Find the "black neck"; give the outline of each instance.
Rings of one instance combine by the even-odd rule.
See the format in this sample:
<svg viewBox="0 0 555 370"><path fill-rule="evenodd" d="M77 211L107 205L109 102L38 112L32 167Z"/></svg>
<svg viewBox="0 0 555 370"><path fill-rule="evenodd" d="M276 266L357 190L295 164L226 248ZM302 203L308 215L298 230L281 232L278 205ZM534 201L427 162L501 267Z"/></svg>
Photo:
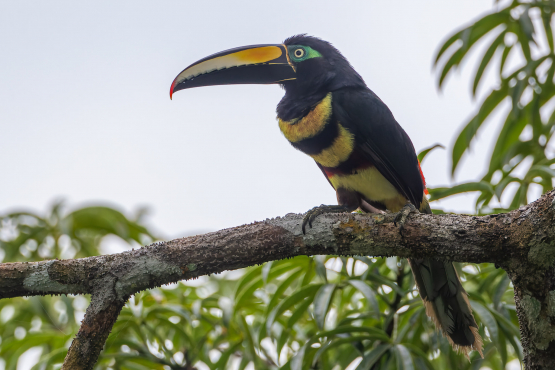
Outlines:
<svg viewBox="0 0 555 370"><path fill-rule="evenodd" d="M287 121L297 118L301 118L305 116L326 96L328 92L324 91L307 95L300 95L287 91L286 93L278 105L276 110L278 118Z"/></svg>

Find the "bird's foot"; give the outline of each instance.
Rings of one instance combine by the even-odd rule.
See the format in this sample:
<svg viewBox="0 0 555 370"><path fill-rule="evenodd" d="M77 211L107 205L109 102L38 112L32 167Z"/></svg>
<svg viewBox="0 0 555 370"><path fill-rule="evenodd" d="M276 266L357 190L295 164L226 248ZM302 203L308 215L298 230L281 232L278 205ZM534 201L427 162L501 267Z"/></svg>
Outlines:
<svg viewBox="0 0 555 370"><path fill-rule="evenodd" d="M402 233L406 221L409 214L412 213L420 213L412 203L406 203L403 207L396 215L394 219L394 224L398 227L400 232Z"/></svg>
<svg viewBox="0 0 555 370"><path fill-rule="evenodd" d="M312 223L315 219L318 216L325 213L342 213L354 211L353 207L345 205L325 205L321 205L313 208L306 213L303 219L302 224L302 231L305 235L305 230L307 223L312 229Z"/></svg>

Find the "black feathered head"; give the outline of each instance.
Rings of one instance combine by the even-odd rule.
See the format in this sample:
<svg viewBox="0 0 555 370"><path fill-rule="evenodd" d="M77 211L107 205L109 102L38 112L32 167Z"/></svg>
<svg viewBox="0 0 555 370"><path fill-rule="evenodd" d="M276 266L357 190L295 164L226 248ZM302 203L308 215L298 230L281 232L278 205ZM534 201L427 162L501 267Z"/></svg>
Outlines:
<svg viewBox="0 0 555 370"><path fill-rule="evenodd" d="M333 91L347 87L364 87L365 84L362 78L354 69L344 56L330 43L316 37L301 34L289 38L284 41L284 44L287 48L290 61L296 72L296 79L282 83L287 90L291 89L300 92L312 92L318 90Z"/></svg>

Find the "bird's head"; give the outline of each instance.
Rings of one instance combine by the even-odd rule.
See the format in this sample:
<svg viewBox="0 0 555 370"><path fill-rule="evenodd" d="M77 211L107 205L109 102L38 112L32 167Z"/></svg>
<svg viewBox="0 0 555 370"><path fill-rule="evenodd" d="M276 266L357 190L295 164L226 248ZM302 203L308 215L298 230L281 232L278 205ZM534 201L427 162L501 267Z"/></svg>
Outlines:
<svg viewBox="0 0 555 370"><path fill-rule="evenodd" d="M365 86L362 79L340 52L329 43L318 38L304 35L298 35L289 38L282 44L275 44L253 45L231 49L211 55L194 63L181 72L173 81L170 91L170 97L177 91L188 88L204 86L236 84L282 84L288 93L299 94L305 94L320 91L330 92L345 87L358 87Z"/></svg>

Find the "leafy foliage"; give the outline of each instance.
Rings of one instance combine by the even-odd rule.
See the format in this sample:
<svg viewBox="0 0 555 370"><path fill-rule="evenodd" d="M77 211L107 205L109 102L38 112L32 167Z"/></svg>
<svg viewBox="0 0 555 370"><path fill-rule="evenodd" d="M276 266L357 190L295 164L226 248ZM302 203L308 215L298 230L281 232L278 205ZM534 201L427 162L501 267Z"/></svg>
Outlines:
<svg viewBox="0 0 555 370"><path fill-rule="evenodd" d="M119 211L110 207L98 206L82 208L65 215L63 214L64 208L62 202L56 202L44 217L31 212L14 212L0 218L0 247L3 252L2 259L12 262L37 260L55 258L76 258L97 255L100 241L105 235L114 235L129 243L135 242L141 245L150 243L155 237L143 226L138 223L142 214L137 215L137 220L130 220Z"/></svg>
<svg viewBox="0 0 555 370"><path fill-rule="evenodd" d="M135 295L125 306L108 339L97 366L101 369L270 369L440 369L444 368L471 369L486 365L493 369L503 369L505 363L515 357L521 357L514 303L506 275L488 264L477 268L470 266L462 271L483 336L490 339L485 348L486 361L472 353L472 363L454 352L426 316L407 263L397 258L373 259L366 257L342 258L331 256L317 256L290 259L155 289ZM55 205L45 217L27 213L13 213L1 218L1 249L13 260L38 260L67 254L67 246L48 247L55 254L45 255L43 243L60 244L60 238L67 238L79 257L97 253L102 237L114 234L131 243L154 237L143 227L112 208L88 207L63 215L61 205ZM88 303L85 297L57 296L6 299L0 301L0 356L5 362L5 369L15 369L18 360L29 348L42 348L40 360L34 369L56 368L61 364ZM24 249L31 239L36 241L38 251Z"/></svg>
<svg viewBox="0 0 555 370"><path fill-rule="evenodd" d="M85 257L99 254L99 247L103 237L107 235L116 236L127 242L137 246L150 243L155 237L135 220L130 220L116 209L98 206L82 208L65 214L63 203L57 201L44 216L29 212L14 212L0 217L0 261L39 261L44 259ZM28 356L27 350L37 347L43 349L40 363L45 369L48 364L61 363L66 355L68 347L78 328L89 300L82 296L64 296L44 297L36 297L6 299L0 300L0 369L4 365L6 370L16 369L19 358Z"/></svg>
<svg viewBox="0 0 555 370"><path fill-rule="evenodd" d="M457 138L452 153L452 175L456 171L464 154L469 150L479 130L497 110L504 110L504 122L492 152L487 171L481 181L468 183L450 189L440 188L429 190L433 201L455 194L470 191L480 192L475 206L480 214L503 212L528 203L528 196L531 186L541 187L543 194L553 188L554 167L555 161L551 141L555 128L554 42L551 22L555 8L555 0L533 1L514 0L498 10L485 16L451 36L438 51L435 64L439 72L438 86L443 86L450 72L460 66L468 59L476 45L486 44L485 51L477 67L472 87L472 94L476 97L479 85L485 80L486 70L498 67L493 73L499 85L487 93L475 115L464 126ZM502 206L501 199L511 185L515 192L508 206Z"/></svg>

